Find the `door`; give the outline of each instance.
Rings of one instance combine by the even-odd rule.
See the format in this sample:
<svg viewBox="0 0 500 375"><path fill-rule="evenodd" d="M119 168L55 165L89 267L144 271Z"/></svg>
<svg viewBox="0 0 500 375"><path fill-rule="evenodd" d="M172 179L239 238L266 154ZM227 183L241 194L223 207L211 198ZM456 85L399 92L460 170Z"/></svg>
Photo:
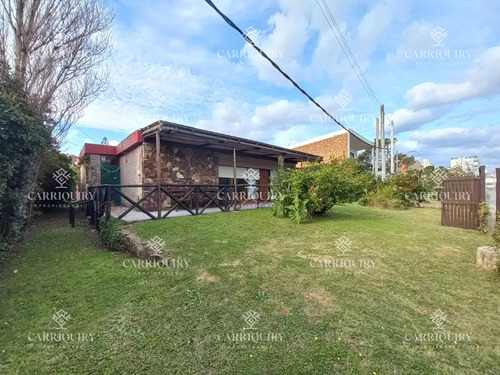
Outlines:
<svg viewBox="0 0 500 375"><path fill-rule="evenodd" d="M269 199L269 195L270 175L270 170L268 169L260 169L259 189L260 195L260 199L265 201Z"/></svg>
<svg viewBox="0 0 500 375"><path fill-rule="evenodd" d="M101 164L101 184L107 184L120 185L120 166L116 165L108 164ZM121 197L118 192L112 191L111 196L111 201L118 207L121 203ZM119 185L115 188L120 189Z"/></svg>

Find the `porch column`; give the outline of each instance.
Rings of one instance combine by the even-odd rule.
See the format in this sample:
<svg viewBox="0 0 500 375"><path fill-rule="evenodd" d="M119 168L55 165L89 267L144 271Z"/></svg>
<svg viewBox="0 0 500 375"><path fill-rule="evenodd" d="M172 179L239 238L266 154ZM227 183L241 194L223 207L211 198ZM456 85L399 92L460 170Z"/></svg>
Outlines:
<svg viewBox="0 0 500 375"><path fill-rule="evenodd" d="M160 130L156 131L156 155L157 177L157 205L158 211L157 215L158 219L161 219L161 174L160 153L160 144L161 146L160 137Z"/></svg>
<svg viewBox="0 0 500 375"><path fill-rule="evenodd" d="M236 164L237 166L236 157L236 148L233 148L233 165L234 185L234 193L233 197L234 205L234 210L236 207L236 199L235 199L237 192L237 169Z"/></svg>

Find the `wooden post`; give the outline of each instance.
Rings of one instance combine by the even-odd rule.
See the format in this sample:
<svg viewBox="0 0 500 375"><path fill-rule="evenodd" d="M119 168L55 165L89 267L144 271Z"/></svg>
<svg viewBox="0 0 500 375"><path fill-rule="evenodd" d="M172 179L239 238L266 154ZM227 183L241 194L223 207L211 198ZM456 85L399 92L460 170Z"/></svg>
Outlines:
<svg viewBox="0 0 500 375"><path fill-rule="evenodd" d="M161 219L161 186L161 174L160 153L161 140L160 137L160 130L156 130L156 153L157 175L157 199L158 211L157 216L158 214L158 219Z"/></svg>
<svg viewBox="0 0 500 375"><path fill-rule="evenodd" d="M382 176L382 180L385 180L386 176L386 162L385 141L385 116L384 105L381 105L380 131L381 141L381 146L382 158L381 156L382 170L381 172Z"/></svg>
<svg viewBox="0 0 500 375"><path fill-rule="evenodd" d="M198 187L199 186L195 185L194 192L195 208L195 212L197 216L199 213L199 206Z"/></svg>
<svg viewBox="0 0 500 375"><path fill-rule="evenodd" d="M485 167L484 165L479 167L479 203L481 203L485 202L485 187L486 189L485 182Z"/></svg>
<svg viewBox="0 0 500 375"><path fill-rule="evenodd" d="M378 176L378 170L379 150L379 118L376 118L376 128L375 147L375 152L374 169L375 175Z"/></svg>
<svg viewBox="0 0 500 375"><path fill-rule="evenodd" d="M237 169L236 152L236 148L233 148L233 164L234 186L234 192L233 197L234 205L234 209L236 209L236 205L237 187Z"/></svg>
<svg viewBox="0 0 500 375"><path fill-rule="evenodd" d="M111 187L109 186L106 187L105 204L105 214L107 219L109 219L111 216L110 209L111 211Z"/></svg>
<svg viewBox="0 0 500 375"><path fill-rule="evenodd" d="M74 207L71 203L69 206L69 222L71 226L71 228L74 228L75 224L75 214Z"/></svg>

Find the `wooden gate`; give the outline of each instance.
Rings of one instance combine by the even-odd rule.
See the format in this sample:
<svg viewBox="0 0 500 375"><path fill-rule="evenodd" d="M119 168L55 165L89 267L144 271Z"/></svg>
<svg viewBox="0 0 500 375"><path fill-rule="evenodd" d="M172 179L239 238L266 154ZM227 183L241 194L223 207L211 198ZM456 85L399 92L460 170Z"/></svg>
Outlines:
<svg viewBox="0 0 500 375"><path fill-rule="evenodd" d="M478 229L480 224L479 219L479 203L485 202L485 166L480 166L479 177L464 177L447 179L443 181L443 186L441 198L442 206L442 226L448 226L469 229Z"/></svg>

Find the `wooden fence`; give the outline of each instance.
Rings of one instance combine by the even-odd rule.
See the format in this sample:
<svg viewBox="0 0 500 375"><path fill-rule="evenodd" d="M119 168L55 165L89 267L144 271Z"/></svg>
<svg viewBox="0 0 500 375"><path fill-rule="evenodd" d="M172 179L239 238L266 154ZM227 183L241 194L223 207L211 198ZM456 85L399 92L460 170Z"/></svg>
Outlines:
<svg viewBox="0 0 500 375"><path fill-rule="evenodd" d="M479 177L469 177L451 178L443 181L442 198L442 218L441 222L443 226L448 226L469 229L478 229L480 224L479 213L479 204L485 201L485 167L481 166L479 170Z"/></svg>

